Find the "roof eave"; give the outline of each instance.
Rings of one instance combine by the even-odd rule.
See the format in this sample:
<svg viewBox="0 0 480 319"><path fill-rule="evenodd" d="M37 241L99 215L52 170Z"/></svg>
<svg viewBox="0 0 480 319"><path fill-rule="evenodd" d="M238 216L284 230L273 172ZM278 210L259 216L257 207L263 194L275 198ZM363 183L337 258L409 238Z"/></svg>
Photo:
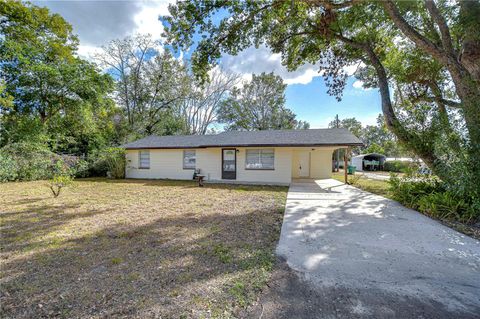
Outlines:
<svg viewBox="0 0 480 319"><path fill-rule="evenodd" d="M308 143L304 144L280 143L274 144L227 144L209 145L187 146L155 146L131 147L123 147L127 150L155 149L186 149L209 148L216 148L239 147L329 147L333 146L338 147L363 146L363 143Z"/></svg>

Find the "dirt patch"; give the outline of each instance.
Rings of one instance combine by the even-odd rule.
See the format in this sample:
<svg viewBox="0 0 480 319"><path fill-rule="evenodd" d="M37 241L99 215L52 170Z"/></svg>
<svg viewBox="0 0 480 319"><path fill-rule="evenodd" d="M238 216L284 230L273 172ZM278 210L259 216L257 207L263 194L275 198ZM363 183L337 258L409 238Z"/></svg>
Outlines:
<svg viewBox="0 0 480 319"><path fill-rule="evenodd" d="M153 317L170 318L229 317L252 302L268 280L275 261L273 251L279 237L287 189L283 187L208 185L203 188L196 187L194 182L164 181L87 179L77 181L57 198L52 198L44 182L34 182L2 184L0 189L1 247L1 289L0 300L2 317L11 318L52 317L79 318L126 317L149 318Z"/></svg>

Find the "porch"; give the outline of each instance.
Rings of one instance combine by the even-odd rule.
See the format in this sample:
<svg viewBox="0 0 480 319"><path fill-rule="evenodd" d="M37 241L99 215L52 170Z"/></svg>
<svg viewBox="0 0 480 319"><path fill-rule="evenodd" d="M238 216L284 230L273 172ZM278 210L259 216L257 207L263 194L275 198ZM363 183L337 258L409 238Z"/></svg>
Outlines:
<svg viewBox="0 0 480 319"><path fill-rule="evenodd" d="M327 148L323 147L319 147L315 148L296 148L292 150L292 170L291 174L292 180L327 179L331 178L332 174L332 156L338 148L331 147ZM349 151L348 147L338 147L345 149L347 155ZM347 161L344 157L345 165L347 165Z"/></svg>

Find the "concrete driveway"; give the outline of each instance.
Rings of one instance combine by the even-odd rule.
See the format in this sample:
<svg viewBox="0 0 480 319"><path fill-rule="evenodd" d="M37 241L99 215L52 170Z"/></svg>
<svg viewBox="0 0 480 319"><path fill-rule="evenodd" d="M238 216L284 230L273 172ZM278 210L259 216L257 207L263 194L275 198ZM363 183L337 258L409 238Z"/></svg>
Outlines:
<svg viewBox="0 0 480 319"><path fill-rule="evenodd" d="M396 202L329 179L325 180L300 180L291 184L288 195L284 220L277 252L298 275L302 284L307 285L310 292L301 298L307 310L288 306L289 301L279 302L284 310L270 311L271 317L277 317L314 318L480 318L480 242L457 232L415 211L405 208Z"/></svg>

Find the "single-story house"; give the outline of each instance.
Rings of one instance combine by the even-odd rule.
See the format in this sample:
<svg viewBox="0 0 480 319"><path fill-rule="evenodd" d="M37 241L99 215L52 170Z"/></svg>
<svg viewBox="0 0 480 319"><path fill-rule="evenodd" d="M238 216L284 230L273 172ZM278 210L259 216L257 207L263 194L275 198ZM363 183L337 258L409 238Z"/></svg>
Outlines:
<svg viewBox="0 0 480 319"><path fill-rule="evenodd" d="M126 178L157 179L178 179L189 180L193 178L195 170L199 170L207 182L228 182L288 185L293 178L312 178L317 179L330 178L332 153L335 149L361 145L361 141L346 129L338 128L331 129L244 131L230 131L212 135L164 136L151 136L123 145L126 150Z"/></svg>
<svg viewBox="0 0 480 319"><path fill-rule="evenodd" d="M386 160L386 156L381 154L375 153L370 153L368 154L363 154L352 157L351 164L353 166L355 166L357 171L366 171L364 170L372 171L376 170L383 169L383 166Z"/></svg>

